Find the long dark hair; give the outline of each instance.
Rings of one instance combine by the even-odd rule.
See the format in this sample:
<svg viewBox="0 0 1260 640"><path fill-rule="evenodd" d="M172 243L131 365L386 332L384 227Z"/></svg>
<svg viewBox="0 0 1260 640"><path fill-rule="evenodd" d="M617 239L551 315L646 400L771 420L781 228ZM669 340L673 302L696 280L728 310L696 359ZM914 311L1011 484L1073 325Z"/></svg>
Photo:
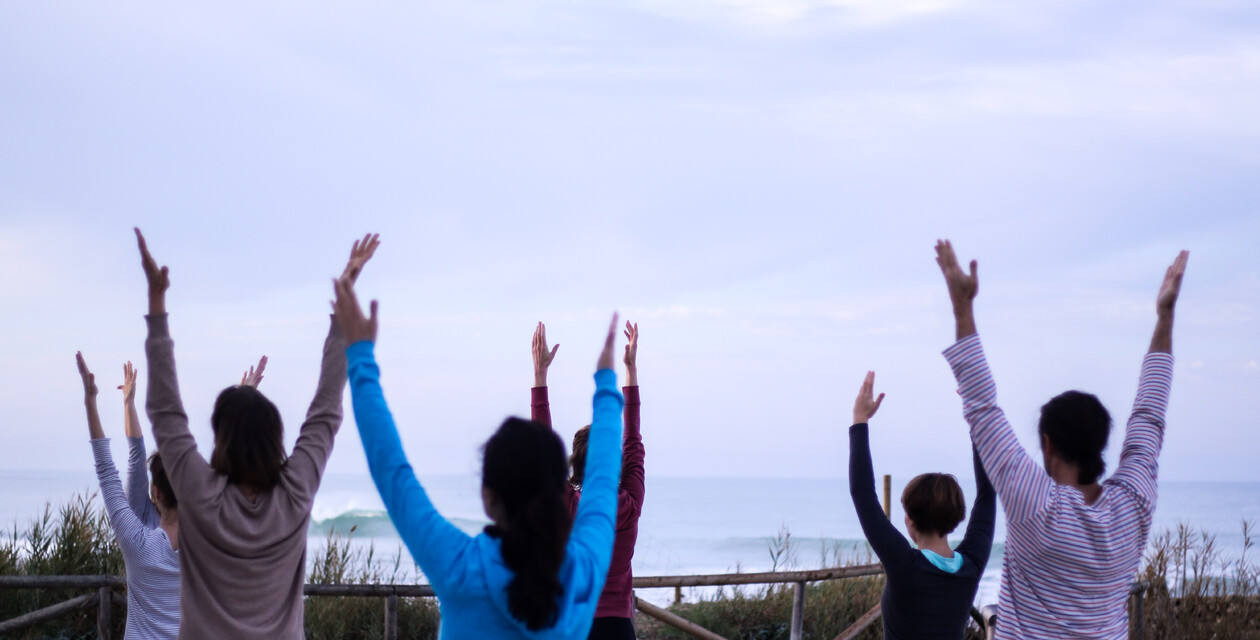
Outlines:
<svg viewBox="0 0 1260 640"><path fill-rule="evenodd" d="M515 574L507 589L510 613L533 631L553 627L558 617L558 599L565 591L559 577L571 524L564 494L567 468L564 443L548 425L516 418L508 418L484 445L483 486L491 490L503 507L505 522L487 527L487 533L500 539L504 562Z"/></svg>
<svg viewBox="0 0 1260 640"><path fill-rule="evenodd" d="M1086 485L1096 482L1105 471L1104 452L1107 446L1112 422L1109 413L1095 395L1077 391L1067 391L1053 398L1042 407L1039 423L1039 433L1047 437L1054 448L1055 453L1066 462L1077 465L1079 470L1078 481Z"/></svg>
<svg viewBox="0 0 1260 640"><path fill-rule="evenodd" d="M216 472L227 477L229 483L248 486L260 492L268 491L277 485L287 458L283 443L283 424L278 410L274 404L255 388L243 385L226 388L216 399L211 419L215 443L210 463Z"/></svg>
<svg viewBox="0 0 1260 640"><path fill-rule="evenodd" d="M590 425L586 425L577 431L573 437L572 452L569 458L569 462L571 469L571 474L568 482L575 487L580 489L583 484L589 437Z"/></svg>

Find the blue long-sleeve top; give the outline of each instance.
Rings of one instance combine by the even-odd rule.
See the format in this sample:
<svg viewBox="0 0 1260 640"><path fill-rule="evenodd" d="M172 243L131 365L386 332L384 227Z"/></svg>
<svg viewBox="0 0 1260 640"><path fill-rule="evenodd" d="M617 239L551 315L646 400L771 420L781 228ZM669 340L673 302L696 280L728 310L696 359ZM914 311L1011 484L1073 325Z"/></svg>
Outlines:
<svg viewBox="0 0 1260 640"><path fill-rule="evenodd" d="M428 579L438 597L441 614L440 639L495 638L542 640L579 640L587 637L611 560L620 468L621 414L624 402L612 370L597 370L584 490L573 524L560 574L565 593L560 597L557 623L550 628L532 632L509 612L507 588L514 576L503 560L499 540L483 533L471 537L454 526L438 513L405 457L398 431L384 397L372 342L361 341L347 347L348 372L355 418L362 439L373 480L403 542Z"/></svg>

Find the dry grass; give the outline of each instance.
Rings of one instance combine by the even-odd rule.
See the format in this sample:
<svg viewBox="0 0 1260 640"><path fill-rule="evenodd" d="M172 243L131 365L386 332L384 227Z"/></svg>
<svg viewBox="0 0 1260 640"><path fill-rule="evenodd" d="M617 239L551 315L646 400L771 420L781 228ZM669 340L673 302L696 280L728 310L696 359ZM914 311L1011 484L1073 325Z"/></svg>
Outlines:
<svg viewBox="0 0 1260 640"><path fill-rule="evenodd" d="M1260 640L1260 567L1254 561L1254 527L1246 521L1242 522L1243 550L1237 558L1220 553L1214 533L1194 530L1185 524L1156 536L1152 541L1141 578L1151 585L1144 599L1145 638L1149 640Z"/></svg>

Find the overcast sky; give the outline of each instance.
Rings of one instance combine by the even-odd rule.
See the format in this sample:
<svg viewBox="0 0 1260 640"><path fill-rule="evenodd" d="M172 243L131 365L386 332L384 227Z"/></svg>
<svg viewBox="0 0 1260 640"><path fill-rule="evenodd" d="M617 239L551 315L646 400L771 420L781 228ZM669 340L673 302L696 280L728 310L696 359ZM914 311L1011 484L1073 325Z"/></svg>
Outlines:
<svg viewBox="0 0 1260 640"><path fill-rule="evenodd" d="M1164 270L1181 248L1192 251L1175 332L1176 370L1161 476L1173 480L1260 480L1260 178L1260 5L1246 1L660 0L461 2L425 3L215 3L211 8L151 3L31 2L0 5L0 363L1 468L87 469L91 462L73 353L81 349L99 377L106 431L121 435L120 364L130 358L143 371L145 287L130 228L139 224L173 279L168 303L185 403L203 451L210 449L209 410L216 393L263 353L272 358L262 389L281 406L291 443L313 391L331 291L353 238L374 230L384 243L360 280L361 295L382 301L378 352L386 391L414 466L423 474L475 472L481 443L507 414L529 414L530 334L540 319L560 349L551 377L555 424L566 436L589 420L592 369L611 310L640 323L643 426L650 475L832 476L845 474L852 399L868 368L888 396L872 429L877 472L905 477L933 469L971 476L967 433L952 377L940 353L954 339L948 299L931 250L936 237L951 237L961 256L980 260L978 319L1006 410L1022 440L1032 447L1039 404L1069 387L1097 393L1116 417L1112 469L1154 320L1154 298ZM348 418L329 466L335 473L366 470L353 420Z"/></svg>

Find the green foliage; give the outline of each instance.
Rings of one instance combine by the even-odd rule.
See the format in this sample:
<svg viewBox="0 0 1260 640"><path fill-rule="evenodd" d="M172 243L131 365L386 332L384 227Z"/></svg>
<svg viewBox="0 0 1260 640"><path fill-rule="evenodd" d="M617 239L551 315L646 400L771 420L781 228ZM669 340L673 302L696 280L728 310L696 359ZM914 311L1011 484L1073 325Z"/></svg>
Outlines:
<svg viewBox="0 0 1260 640"><path fill-rule="evenodd" d="M104 510L95 505L95 494L77 494L55 510L47 504L42 514L21 527L17 523L0 537L0 575L121 575L124 571L123 560ZM0 620L5 620L83 595L82 591L64 589L0 590ZM97 607L90 607L28 629L13 637L26 639L45 638L72 639L96 637ZM125 620L125 605L116 601L113 608L113 626L116 637L122 637Z"/></svg>
<svg viewBox="0 0 1260 640"><path fill-rule="evenodd" d="M325 546L315 554L308 576L308 582L316 584L398 584L400 579L402 550L398 549L390 561L383 563L375 557L375 545L370 543L366 549L352 545L350 537L337 534L331 528ZM306 637L310 640L375 640L383 638L384 618L384 599L355 597L307 597L305 613ZM439 615L436 600L432 598L399 598L397 612L399 635L403 638L436 638ZM352 527L349 533L353 534L357 527Z"/></svg>

